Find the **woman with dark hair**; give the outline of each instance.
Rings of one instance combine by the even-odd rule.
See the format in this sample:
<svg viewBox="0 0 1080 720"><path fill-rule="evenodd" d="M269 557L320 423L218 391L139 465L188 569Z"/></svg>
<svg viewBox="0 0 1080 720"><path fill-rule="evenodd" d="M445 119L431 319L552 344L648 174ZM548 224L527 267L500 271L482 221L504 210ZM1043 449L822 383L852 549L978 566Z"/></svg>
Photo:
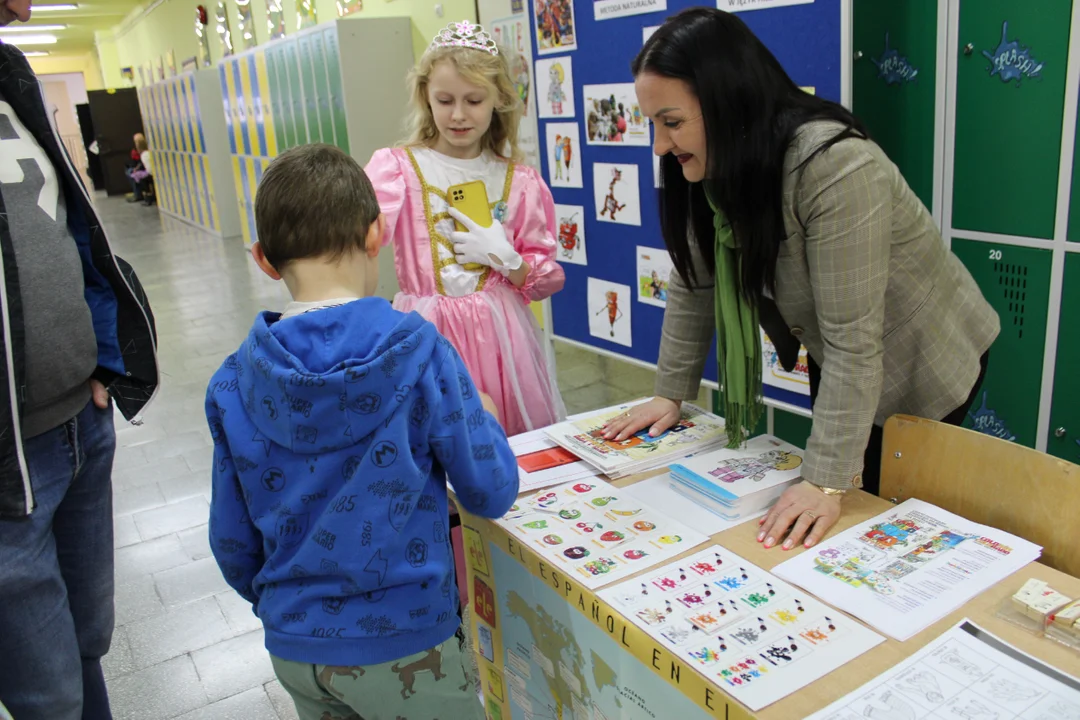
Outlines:
<svg viewBox="0 0 1080 720"><path fill-rule="evenodd" d="M682 400L696 397L710 343L715 331L729 441L736 448L761 417L762 363L759 324L769 333L786 365L793 365L800 341L809 352L813 425L807 448L802 482L788 489L760 523L759 541L767 547L817 544L841 514L841 495L851 487L877 492L882 424L891 414L906 413L960 425L985 374L988 350L999 331L999 320L963 264L945 248L934 220L860 122L842 106L800 91L771 53L738 17L712 8L691 8L670 18L647 42L632 65L639 103L655 128L654 152L661 158L660 214L664 238L676 270L670 278L654 399L608 424L608 437L622 439L648 426L655 435L676 422Z"/></svg>

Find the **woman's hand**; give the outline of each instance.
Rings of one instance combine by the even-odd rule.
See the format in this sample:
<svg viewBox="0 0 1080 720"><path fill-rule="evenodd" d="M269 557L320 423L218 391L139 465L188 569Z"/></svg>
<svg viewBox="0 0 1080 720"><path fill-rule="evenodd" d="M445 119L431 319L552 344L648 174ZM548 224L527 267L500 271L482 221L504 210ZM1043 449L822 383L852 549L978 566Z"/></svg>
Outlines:
<svg viewBox="0 0 1080 720"><path fill-rule="evenodd" d="M483 408L495 418L497 422L501 422L497 407L490 396L482 391L478 391Z"/></svg>
<svg viewBox="0 0 1080 720"><path fill-rule="evenodd" d="M826 495L815 486L805 480L788 488L759 523L761 529L757 538L768 549L778 543L783 536L788 535L783 544L783 550L789 550L806 537L804 546L808 548L820 542L824 535L837 521L841 514L840 495Z"/></svg>
<svg viewBox="0 0 1080 720"><path fill-rule="evenodd" d="M605 426L605 439L621 442L643 429L651 425L650 435L655 437L667 430L677 423L680 417L681 402L665 398L656 397L647 402L633 407L627 412L608 422Z"/></svg>

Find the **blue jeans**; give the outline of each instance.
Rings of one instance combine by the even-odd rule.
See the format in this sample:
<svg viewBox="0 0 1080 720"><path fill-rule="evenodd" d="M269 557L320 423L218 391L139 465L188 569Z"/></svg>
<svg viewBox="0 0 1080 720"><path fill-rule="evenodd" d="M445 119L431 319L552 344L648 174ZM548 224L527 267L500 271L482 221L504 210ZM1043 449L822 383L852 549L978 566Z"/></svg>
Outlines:
<svg viewBox="0 0 1080 720"><path fill-rule="evenodd" d="M111 476L116 441L111 407L101 411L92 402L74 418L56 429L25 441L24 448L37 507L26 519L0 519L0 697L13 717L22 720L112 720L100 659L109 651L114 624L113 526Z"/></svg>

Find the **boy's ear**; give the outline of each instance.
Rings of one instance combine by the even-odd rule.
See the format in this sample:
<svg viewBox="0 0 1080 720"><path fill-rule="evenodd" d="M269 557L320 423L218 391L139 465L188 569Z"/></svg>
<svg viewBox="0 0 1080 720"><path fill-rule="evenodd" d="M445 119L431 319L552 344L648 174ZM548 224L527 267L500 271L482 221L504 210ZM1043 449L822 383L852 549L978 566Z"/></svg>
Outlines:
<svg viewBox="0 0 1080 720"><path fill-rule="evenodd" d="M259 241L255 241L250 248L251 255L260 269L268 276L276 281L282 279L281 275L270 263L267 259L264 251Z"/></svg>
<svg viewBox="0 0 1080 720"><path fill-rule="evenodd" d="M375 258L381 249L386 227L386 218L381 212L369 227L365 241L365 252L369 258Z"/></svg>

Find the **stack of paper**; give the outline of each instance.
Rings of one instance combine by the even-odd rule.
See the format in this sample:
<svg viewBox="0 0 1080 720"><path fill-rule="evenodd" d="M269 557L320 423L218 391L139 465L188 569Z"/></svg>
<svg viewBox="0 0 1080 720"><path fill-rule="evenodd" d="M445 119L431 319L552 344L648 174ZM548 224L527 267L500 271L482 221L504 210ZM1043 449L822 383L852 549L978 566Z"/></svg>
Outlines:
<svg viewBox="0 0 1080 720"><path fill-rule="evenodd" d="M913 498L882 515L849 529L773 569L774 573L903 642L1042 555L1041 547L1003 531L978 524Z"/></svg>
<svg viewBox="0 0 1080 720"><path fill-rule="evenodd" d="M578 481L596 477L598 473L596 469L549 439L543 430L536 430L508 438L509 444L517 458L520 484L519 494L570 482Z"/></svg>
<svg viewBox="0 0 1080 720"><path fill-rule="evenodd" d="M654 437L649 437L649 427L621 442L605 440L604 427L607 422L629 411L635 404L627 404L589 414L585 417L551 426L544 431L551 440L592 465L610 478L615 479L659 468L692 454L715 448L726 441L723 419L692 405L684 404L680 421L666 432Z"/></svg>
<svg viewBox="0 0 1080 720"><path fill-rule="evenodd" d="M884 638L720 546L713 546L644 576L637 577L598 593L633 623L755 712L820 678L883 642Z"/></svg>
<svg viewBox="0 0 1080 720"><path fill-rule="evenodd" d="M721 449L698 454L682 462L671 466L671 485L673 489L727 520L737 520L751 516L772 505L788 487L799 480L803 463L802 450L767 435L751 439L741 450Z"/></svg>

